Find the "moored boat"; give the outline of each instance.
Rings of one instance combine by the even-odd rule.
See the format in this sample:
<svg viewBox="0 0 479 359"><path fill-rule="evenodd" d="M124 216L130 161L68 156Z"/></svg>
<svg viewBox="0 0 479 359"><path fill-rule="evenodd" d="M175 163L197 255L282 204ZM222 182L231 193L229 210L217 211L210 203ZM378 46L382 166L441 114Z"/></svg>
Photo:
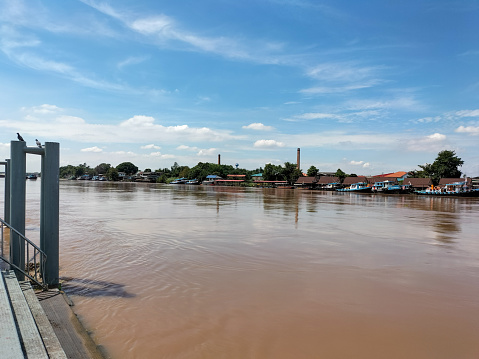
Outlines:
<svg viewBox="0 0 479 359"><path fill-rule="evenodd" d="M170 184L186 184L187 182L187 178L178 178L178 179L171 181Z"/></svg>
<svg viewBox="0 0 479 359"><path fill-rule="evenodd" d="M198 185L201 183L196 179L190 179L192 180L188 180L186 183L186 184L191 185Z"/></svg>
<svg viewBox="0 0 479 359"><path fill-rule="evenodd" d="M414 192L419 195L440 196L470 197L479 197L479 188L470 188L465 180L460 182L456 182L448 184L442 187L435 187L431 186L431 188L424 190Z"/></svg>
<svg viewBox="0 0 479 359"><path fill-rule="evenodd" d="M348 187L339 189L336 189L337 192L345 192L362 193L366 193L371 192L371 187L368 186L367 183L363 182L360 182L352 184Z"/></svg>
<svg viewBox="0 0 479 359"><path fill-rule="evenodd" d="M410 185L403 185L397 184L393 181L388 180L384 181L375 182L373 186L371 187L371 191L375 193L397 194L411 193L410 192Z"/></svg>

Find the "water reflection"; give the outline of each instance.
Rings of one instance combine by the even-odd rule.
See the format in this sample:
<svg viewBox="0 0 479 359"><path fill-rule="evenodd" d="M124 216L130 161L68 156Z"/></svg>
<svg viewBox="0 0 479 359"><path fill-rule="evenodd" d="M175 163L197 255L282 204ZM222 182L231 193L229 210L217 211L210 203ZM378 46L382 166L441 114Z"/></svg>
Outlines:
<svg viewBox="0 0 479 359"><path fill-rule="evenodd" d="M436 212L433 217L433 221L436 234L436 239L441 243L450 245L455 242L455 239L459 237L461 230L458 224L457 214L453 213L448 213Z"/></svg>

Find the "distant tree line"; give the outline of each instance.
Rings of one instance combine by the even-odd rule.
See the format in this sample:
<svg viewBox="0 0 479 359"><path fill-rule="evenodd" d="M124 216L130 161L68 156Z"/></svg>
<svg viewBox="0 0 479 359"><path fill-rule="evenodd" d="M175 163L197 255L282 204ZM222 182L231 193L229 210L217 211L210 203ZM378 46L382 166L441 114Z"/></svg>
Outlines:
<svg viewBox="0 0 479 359"><path fill-rule="evenodd" d="M85 163L77 166L69 165L60 167L59 172L60 178L68 178L73 177L77 178L83 176L83 175L96 176L102 175L109 179L114 181L119 180L119 172L123 172L128 175L132 175L138 172L138 167L130 162L124 162L113 168L110 164L102 163L93 168L92 168Z"/></svg>
<svg viewBox="0 0 479 359"><path fill-rule="evenodd" d="M157 182L168 183L174 179L182 177L189 179L205 180L207 175L215 175L225 178L229 175L245 175L247 181L251 180L251 175L261 173L264 181L286 181L291 185L295 183L299 177L303 175L301 171L294 163L286 162L282 165L266 164L264 169L261 167L254 170L248 170L227 165L200 162L195 166L191 168L187 166L181 166L175 161L172 167L168 168L158 169L153 171L149 168L145 168L144 172L155 172L157 175ZM411 177L418 177L431 178L436 185L441 178L459 178L462 173L458 168L465 162L457 156L454 151L445 150L440 152L435 160L432 164L418 165L422 170L411 171L407 174ZM115 167L106 163L102 163L93 168L89 167L86 163L76 166L70 165L60 167L60 178L66 178L73 177L77 178L85 175L96 176L103 175L109 180L115 181L120 179L119 173L124 173L127 177L135 175L138 171L138 167L130 162L124 162ZM334 175L342 181L348 176L357 178L357 174L347 174L339 168ZM317 176L319 171L315 166L311 166L307 172L307 176Z"/></svg>

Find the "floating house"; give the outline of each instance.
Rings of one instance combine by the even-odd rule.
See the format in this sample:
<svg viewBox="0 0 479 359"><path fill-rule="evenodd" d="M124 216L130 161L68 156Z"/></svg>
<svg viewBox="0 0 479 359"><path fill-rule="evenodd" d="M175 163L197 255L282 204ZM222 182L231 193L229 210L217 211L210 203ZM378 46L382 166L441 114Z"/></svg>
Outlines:
<svg viewBox="0 0 479 359"><path fill-rule="evenodd" d="M368 184L370 183L367 178L368 177L362 176L358 176L356 177L346 177L343 182L343 186L349 186L353 184L360 183L364 183Z"/></svg>
<svg viewBox="0 0 479 359"><path fill-rule="evenodd" d="M318 179L314 176L302 176L304 177L299 177L295 184L294 184L296 188L309 189L315 189L317 185L318 181Z"/></svg>
<svg viewBox="0 0 479 359"><path fill-rule="evenodd" d="M413 178L409 177L404 179L403 184L404 185L410 185L411 189L414 190L424 190L431 187L432 185L432 180L429 178Z"/></svg>
<svg viewBox="0 0 479 359"><path fill-rule="evenodd" d="M229 186L238 186L245 182L246 178L246 175L230 174L228 176L227 174L227 179L216 179L215 182L216 185Z"/></svg>
<svg viewBox="0 0 479 359"><path fill-rule="evenodd" d="M263 174L261 173L257 173L259 174L255 174L251 176L251 177L253 181L254 182L258 181L262 181L263 179Z"/></svg>
<svg viewBox="0 0 479 359"><path fill-rule="evenodd" d="M320 176L320 177L317 184L318 189L327 190L335 190L335 189L340 187L341 183L339 177L334 176L330 176L324 175L325 176Z"/></svg>
<svg viewBox="0 0 479 359"><path fill-rule="evenodd" d="M218 180L222 180L223 178L217 175L207 175L205 180L201 183L204 185L215 185L215 182Z"/></svg>

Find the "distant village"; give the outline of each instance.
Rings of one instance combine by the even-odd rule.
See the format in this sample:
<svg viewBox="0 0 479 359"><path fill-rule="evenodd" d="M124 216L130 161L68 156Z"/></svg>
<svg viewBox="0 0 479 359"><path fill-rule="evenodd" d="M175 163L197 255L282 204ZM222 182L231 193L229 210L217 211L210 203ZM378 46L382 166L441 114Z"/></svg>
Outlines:
<svg viewBox="0 0 479 359"><path fill-rule="evenodd" d="M154 170L148 168L141 172L132 162L124 162L115 167L106 163L102 163L93 168L86 164L61 166L59 170L60 179L67 180L97 181L101 182L112 181L158 183L177 185L196 185L229 186L304 189L314 190L365 191L379 192L393 189L397 192L446 191L446 186L461 183L462 188L473 189L479 189L479 177L464 177L458 168L464 163L453 151L440 151L436 160L432 164L420 165L421 171L401 171L370 176L364 176L353 174L347 174L340 169L335 172L322 172L312 165L305 174L300 168L300 151L298 147L296 163L286 162L282 165L266 164L264 168L260 167L254 170L241 169L237 163L235 166L222 164L220 154L217 163L205 163L199 162L195 167L181 166L176 163L169 168ZM26 178L33 180L41 176L41 173L26 173ZM0 177L4 177L4 173L0 173Z"/></svg>
<svg viewBox="0 0 479 359"><path fill-rule="evenodd" d="M296 163L286 162L282 165L267 164L262 168L251 170L241 169L237 163L236 166L221 164L221 158L219 154L217 163L198 163L195 167L181 166L176 163L169 168L155 170L147 169L140 171L132 162L124 162L115 167L105 163L92 168L85 164L77 166L65 166L60 168L60 175L61 179L99 181L119 181L161 183L176 185L197 185L259 187L341 191L400 192L437 191L441 189L446 190L446 185L461 183L462 188L479 188L479 178L461 177L462 173L458 169L464 162L452 151L441 151L436 159L432 164L420 165L421 171L401 171L370 176L364 176L353 174L347 174L340 169L335 172L322 172L312 165L305 174L300 168L300 151L298 147Z"/></svg>

